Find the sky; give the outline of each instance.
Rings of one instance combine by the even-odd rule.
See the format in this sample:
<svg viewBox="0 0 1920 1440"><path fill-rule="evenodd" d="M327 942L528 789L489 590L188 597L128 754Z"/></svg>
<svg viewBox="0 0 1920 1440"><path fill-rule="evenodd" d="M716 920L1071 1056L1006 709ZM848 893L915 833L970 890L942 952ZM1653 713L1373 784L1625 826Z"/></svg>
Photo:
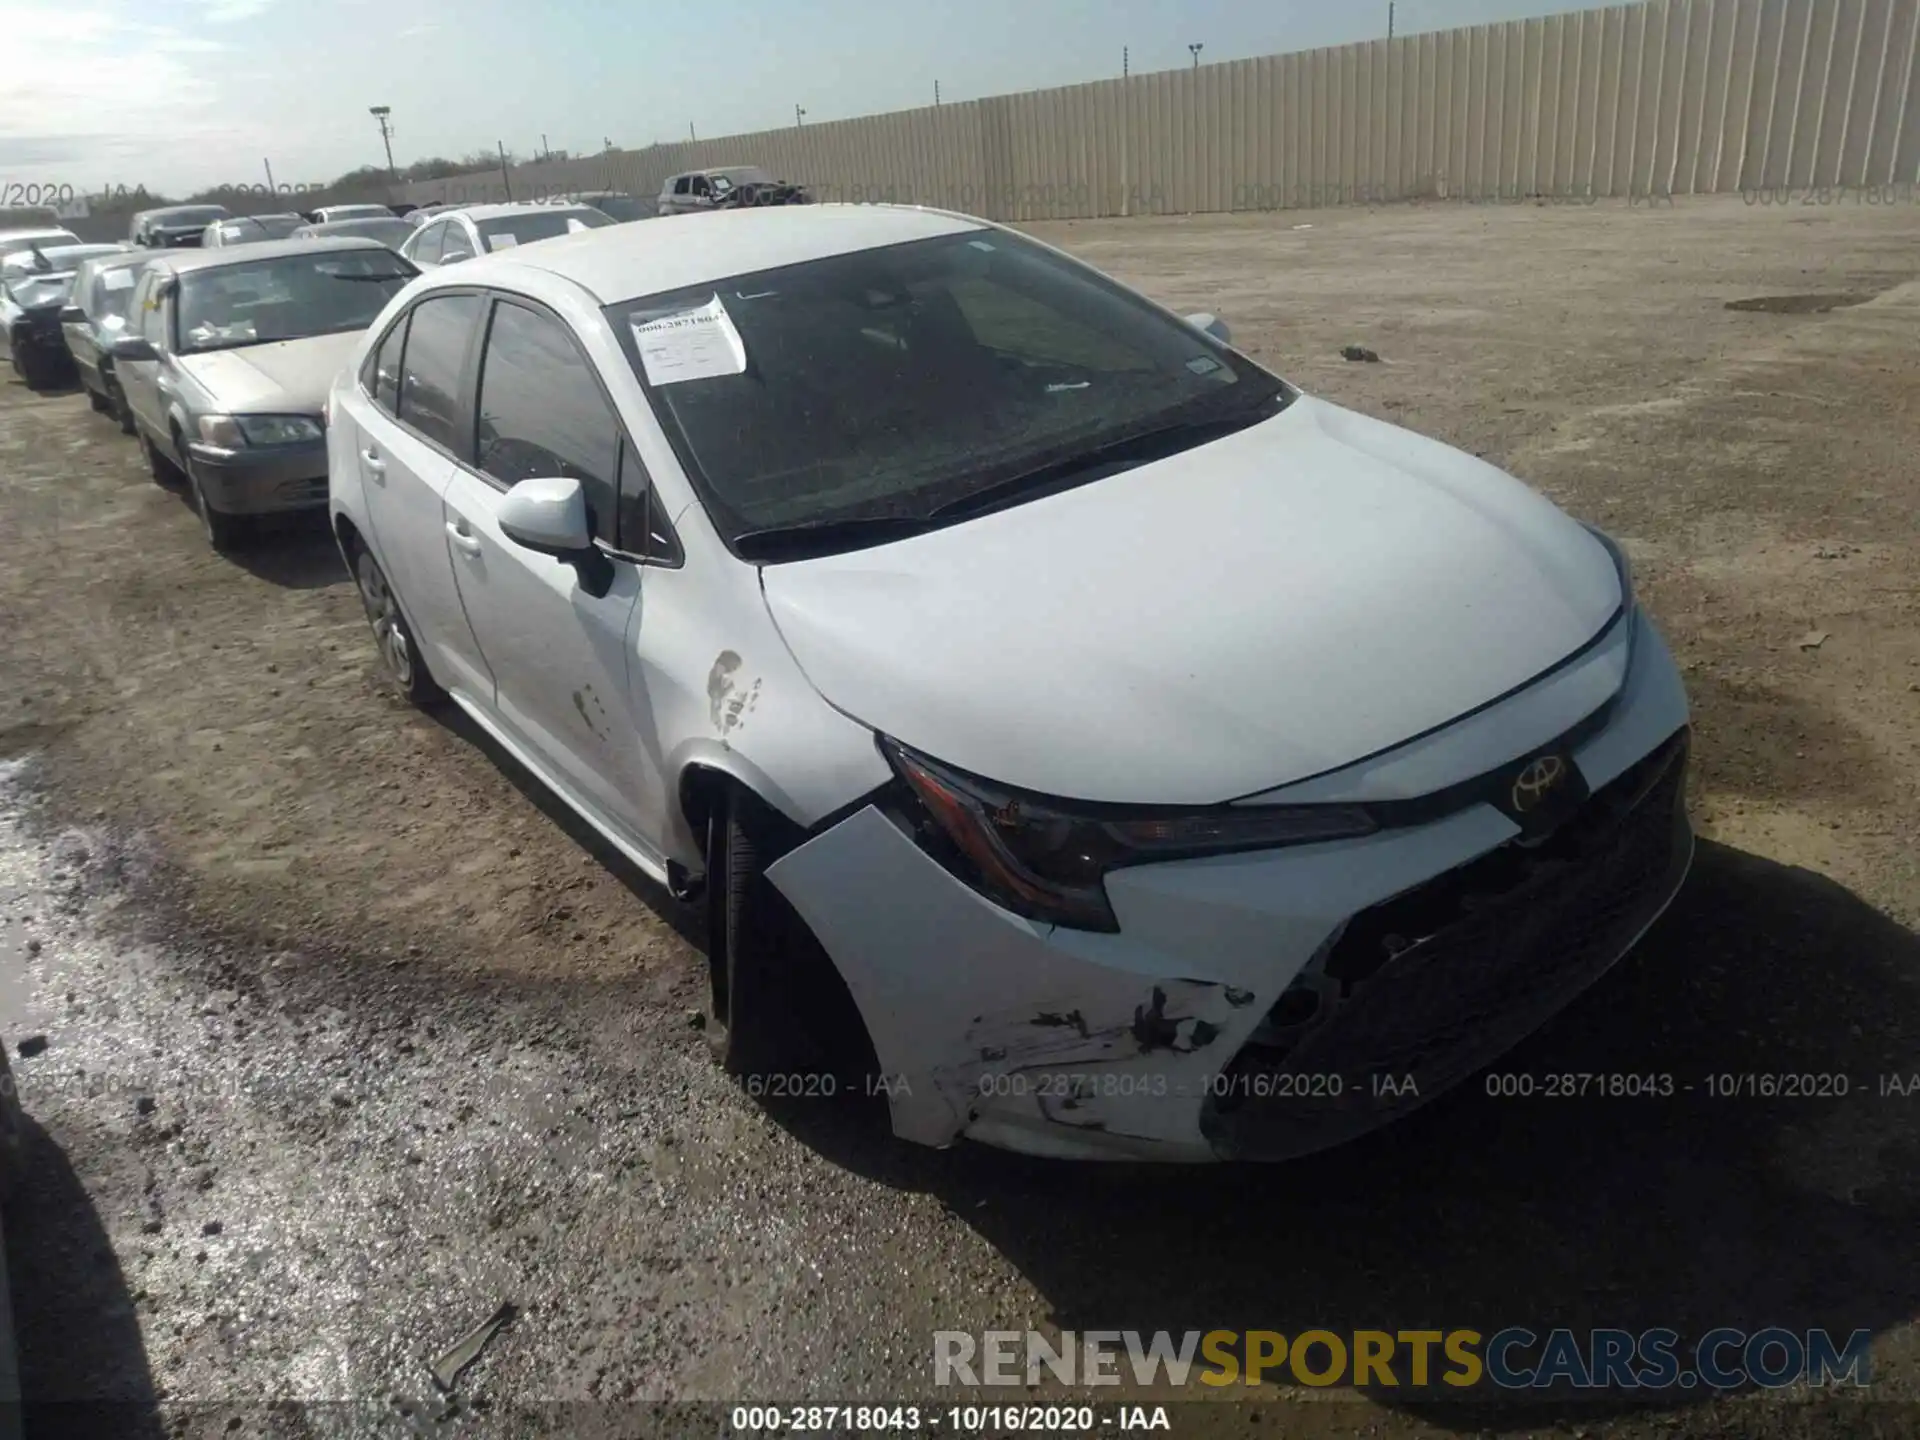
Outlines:
<svg viewBox="0 0 1920 1440"><path fill-rule="evenodd" d="M391 106L395 162L466 154L501 142L523 157L547 145L576 152L686 138L690 127L703 139L791 124L798 104L812 123L928 104L967 99L1117 76L1126 46L1134 74L1192 64L1188 44L1202 43L1201 64L1384 36L1388 0L977 0L949 6L914 0L626 0L0 0L0 48L8 61L0 99L0 198L12 184L71 185L82 194L122 186L178 195L209 186L264 183L318 183L385 158L371 105ZM1578 0L1397 0L1396 31L1401 34L1585 8Z"/></svg>

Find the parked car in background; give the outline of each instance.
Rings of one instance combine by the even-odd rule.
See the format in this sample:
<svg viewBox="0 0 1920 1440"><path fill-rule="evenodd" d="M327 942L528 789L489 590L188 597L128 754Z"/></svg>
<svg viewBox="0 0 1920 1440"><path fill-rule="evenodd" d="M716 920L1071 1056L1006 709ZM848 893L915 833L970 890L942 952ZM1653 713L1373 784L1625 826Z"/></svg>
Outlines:
<svg viewBox="0 0 1920 1440"><path fill-rule="evenodd" d="M209 224L203 232L201 244L203 248L215 248L287 238L306 222L298 213L287 213L232 217Z"/></svg>
<svg viewBox="0 0 1920 1440"><path fill-rule="evenodd" d="M35 246L69 246L83 243L77 235L65 228L33 226L0 230L0 258L31 249Z"/></svg>
<svg viewBox="0 0 1920 1440"><path fill-rule="evenodd" d="M185 481L209 542L218 550L232 549L246 537L248 517L324 506L327 497L324 403L332 376L356 347L359 333L418 271L375 240L328 236L153 258L136 285L129 312L135 318L109 349L150 469L158 482Z"/></svg>
<svg viewBox="0 0 1920 1440"><path fill-rule="evenodd" d="M456 263L498 250L615 224L611 218L592 207L528 202L465 207L437 215L416 229L399 251L423 270Z"/></svg>
<svg viewBox="0 0 1920 1440"><path fill-rule="evenodd" d="M130 235L132 243L147 248L195 248L200 246L206 227L217 221L231 218L231 212L217 203L159 208L136 213L132 220Z"/></svg>
<svg viewBox="0 0 1920 1440"><path fill-rule="evenodd" d="M61 314L73 290L76 267L93 256L125 253L127 247L117 244L82 244L32 248L0 258L0 344L4 344L13 370L31 389L44 389L74 380L75 365L64 335Z"/></svg>
<svg viewBox="0 0 1920 1440"><path fill-rule="evenodd" d="M309 223L324 224L341 220L363 218L387 218L392 216L392 210L389 205L378 203L345 203L322 206L306 213Z"/></svg>
<svg viewBox="0 0 1920 1440"><path fill-rule="evenodd" d="M689 213L754 206L811 203L811 197L803 187L779 180L759 166L726 166L688 172L666 178L657 200L658 215Z"/></svg>
<svg viewBox="0 0 1920 1440"><path fill-rule="evenodd" d="M982 220L901 206L813 206L614 227L491 255L415 282L377 321L333 386L329 448L332 517L393 683L420 705L445 695L646 874L707 906L710 1044L737 1074L789 1074L803 1031L829 996L856 1010L901 1137L940 1146L964 1137L1060 1158L1279 1158L1332 1145L1404 1113L1492 1062L1603 974L1668 906L1694 854L1684 797L1690 715L1680 677L1614 542L1471 454L1304 394L1232 348L1218 319L1172 314L1059 250ZM1383 1075L1396 1084L1315 1085L1306 1077Z"/></svg>
<svg viewBox="0 0 1920 1440"><path fill-rule="evenodd" d="M435 216L454 209L464 208L465 202L435 202L424 205L409 207L403 217L416 228Z"/></svg>
<svg viewBox="0 0 1920 1440"><path fill-rule="evenodd" d="M113 414L125 433L134 434L133 418L115 375L111 344L125 329L134 288L142 270L152 261L152 252L129 249L83 260L76 268L71 296L59 315L67 347L94 409Z"/></svg>
<svg viewBox="0 0 1920 1440"><path fill-rule="evenodd" d="M389 214L382 216L372 216L303 225L291 232L291 238L310 238L328 236L357 236L376 240L396 252L414 232L415 227L404 220Z"/></svg>
<svg viewBox="0 0 1920 1440"><path fill-rule="evenodd" d="M655 217L659 212L655 199L636 197L620 192L602 190L581 192L561 197L556 197L547 203L555 203L588 206L601 211L620 224Z"/></svg>

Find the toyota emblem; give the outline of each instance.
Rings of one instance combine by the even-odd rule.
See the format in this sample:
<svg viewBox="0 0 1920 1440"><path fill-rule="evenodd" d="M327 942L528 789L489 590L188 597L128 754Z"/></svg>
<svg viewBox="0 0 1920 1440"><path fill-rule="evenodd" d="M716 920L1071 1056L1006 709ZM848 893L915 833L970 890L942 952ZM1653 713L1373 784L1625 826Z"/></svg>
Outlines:
<svg viewBox="0 0 1920 1440"><path fill-rule="evenodd" d="M1518 814L1524 815L1534 810L1567 778L1567 762L1559 756L1550 755L1532 761L1519 773L1512 786L1510 797L1512 808Z"/></svg>

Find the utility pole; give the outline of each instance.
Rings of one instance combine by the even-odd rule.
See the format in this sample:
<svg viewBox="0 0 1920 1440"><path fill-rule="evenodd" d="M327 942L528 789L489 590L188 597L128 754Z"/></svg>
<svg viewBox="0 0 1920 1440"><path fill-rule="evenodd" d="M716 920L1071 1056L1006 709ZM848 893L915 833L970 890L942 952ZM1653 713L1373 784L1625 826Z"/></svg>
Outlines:
<svg viewBox="0 0 1920 1440"><path fill-rule="evenodd" d="M1389 40L1394 39L1395 29L1395 5L1394 0L1390 0L1389 7L1389 23L1388 36Z"/></svg>
<svg viewBox="0 0 1920 1440"><path fill-rule="evenodd" d="M803 125L806 112L797 102L795 106L796 124L797 128Z"/></svg>
<svg viewBox="0 0 1920 1440"><path fill-rule="evenodd" d="M392 130L389 121L392 107L385 105L370 106L370 113L376 118L383 140L390 175L397 182L398 176L394 164L391 149Z"/></svg>
<svg viewBox="0 0 1920 1440"><path fill-rule="evenodd" d="M1195 43L1188 46L1193 58L1193 68L1197 71L1200 54L1204 47L1204 43Z"/></svg>
<svg viewBox="0 0 1920 1440"><path fill-rule="evenodd" d="M543 159L550 160L552 152L547 136L544 132L541 137L541 144Z"/></svg>
<svg viewBox="0 0 1920 1440"><path fill-rule="evenodd" d="M697 142L697 137L695 133L694 123L689 121L689 136L690 142Z"/></svg>
<svg viewBox="0 0 1920 1440"><path fill-rule="evenodd" d="M1123 79L1130 77L1130 48L1123 46Z"/></svg>
<svg viewBox="0 0 1920 1440"><path fill-rule="evenodd" d="M263 158L263 164L267 178L267 182L270 195L277 195L277 189L273 177L269 160Z"/></svg>
<svg viewBox="0 0 1920 1440"><path fill-rule="evenodd" d="M936 78L935 85L935 105L938 106L941 104L941 96L940 81Z"/></svg>
<svg viewBox="0 0 1920 1440"><path fill-rule="evenodd" d="M512 201L509 169L503 141L497 141L505 198L508 202Z"/></svg>

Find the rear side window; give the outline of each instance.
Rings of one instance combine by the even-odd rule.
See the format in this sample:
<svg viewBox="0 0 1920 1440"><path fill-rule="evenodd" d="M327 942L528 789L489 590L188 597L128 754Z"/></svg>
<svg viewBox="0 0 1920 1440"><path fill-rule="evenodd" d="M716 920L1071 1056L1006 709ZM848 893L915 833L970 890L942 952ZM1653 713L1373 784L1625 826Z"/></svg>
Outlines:
<svg viewBox="0 0 1920 1440"><path fill-rule="evenodd" d="M397 416L402 355L409 317L404 315L391 328L373 356L368 373L363 376L363 382L376 404L388 414Z"/></svg>
<svg viewBox="0 0 1920 1440"><path fill-rule="evenodd" d="M682 175L673 181L673 193L677 195L685 195L690 193L691 177Z"/></svg>
<svg viewBox="0 0 1920 1440"><path fill-rule="evenodd" d="M563 324L548 316L504 301L496 307L483 357L479 390L476 466L504 486L534 477L567 477L579 480L585 493L592 532L613 542L621 430L589 364Z"/></svg>
<svg viewBox="0 0 1920 1440"><path fill-rule="evenodd" d="M482 304L480 296L465 294L428 298L412 309L401 369L398 418L419 434L464 458L468 447L455 435L462 379L468 344Z"/></svg>

